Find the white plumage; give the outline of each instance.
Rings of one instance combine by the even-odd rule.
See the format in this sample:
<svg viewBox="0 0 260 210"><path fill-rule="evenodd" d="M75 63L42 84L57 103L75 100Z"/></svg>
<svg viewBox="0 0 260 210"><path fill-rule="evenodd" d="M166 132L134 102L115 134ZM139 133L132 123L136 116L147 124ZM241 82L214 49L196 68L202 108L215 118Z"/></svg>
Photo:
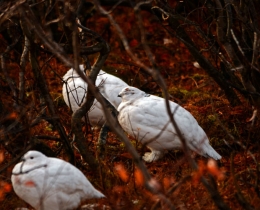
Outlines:
<svg viewBox="0 0 260 210"><path fill-rule="evenodd" d="M57 158L49 158L37 151L29 151L24 156L21 162L14 166L11 179L15 193L22 199L38 210L60 210L73 209L79 206L80 202L86 199L106 197L103 194L96 190L80 170L67 162Z"/></svg>
<svg viewBox="0 0 260 210"><path fill-rule="evenodd" d="M85 102L87 93L87 83L83 81L74 69L70 69L64 76L63 79L65 82L63 85L62 93L65 102L72 110L74 112ZM102 95L103 95L116 109L122 100L118 97L118 94L124 87L129 86L125 82L118 78L101 70L100 71L97 77L95 85L98 87ZM100 103L95 99L93 105L90 109L88 113L88 118L92 126L98 125L100 126L104 124L105 120L102 107ZM84 72L84 66L80 64L80 70Z"/></svg>
<svg viewBox="0 0 260 210"><path fill-rule="evenodd" d="M145 161L150 162L157 160L163 156L164 150L168 150L178 148L182 148L182 144L180 139L168 116L166 108L165 99L153 95L149 95L142 91L134 87L129 86L123 89L119 94L122 99L122 101L118 108L119 113L118 118L120 124L126 132L147 146L151 151L151 153L146 153L143 158ZM203 129L199 126L195 118L186 109L171 101L169 101L173 117L186 141L188 147L201 155L212 158L216 160L221 159L221 156L213 149L209 143L209 140Z"/></svg>

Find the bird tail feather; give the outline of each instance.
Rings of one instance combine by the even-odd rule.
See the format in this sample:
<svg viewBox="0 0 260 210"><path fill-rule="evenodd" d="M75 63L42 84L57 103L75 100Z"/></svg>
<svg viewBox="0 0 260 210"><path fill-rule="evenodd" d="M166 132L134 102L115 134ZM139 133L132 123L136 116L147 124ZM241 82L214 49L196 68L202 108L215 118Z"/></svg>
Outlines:
<svg viewBox="0 0 260 210"><path fill-rule="evenodd" d="M220 160L222 157L213 149L214 148L210 146L212 145L208 145L207 151L206 152L206 156L207 156L216 160Z"/></svg>

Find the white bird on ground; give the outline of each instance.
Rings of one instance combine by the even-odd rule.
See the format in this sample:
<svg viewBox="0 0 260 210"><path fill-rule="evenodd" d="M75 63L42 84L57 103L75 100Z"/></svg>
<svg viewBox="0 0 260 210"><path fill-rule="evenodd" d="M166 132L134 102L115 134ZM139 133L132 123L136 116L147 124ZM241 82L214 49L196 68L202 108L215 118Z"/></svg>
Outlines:
<svg viewBox="0 0 260 210"><path fill-rule="evenodd" d="M118 108L119 113L118 120L123 129L129 134L148 147L151 151L151 153L145 153L143 159L148 162L156 161L163 156L165 150L169 150L178 148L182 148L182 143L175 129L170 121L170 119L166 109L165 99L152 95L150 95L134 87L129 86L123 89L119 94L122 99L122 101ZM198 124L195 118L186 109L171 101L169 101L171 111L181 133L185 139L188 147L199 154L217 160L221 159L221 156L213 149L209 143L209 139L203 129Z"/></svg>
<svg viewBox="0 0 260 210"><path fill-rule="evenodd" d="M74 112L85 102L87 93L87 84L77 73L74 69L70 69L64 76L63 79L65 82L63 85L62 92L64 100L67 106L71 107L72 111ZM102 94L116 109L122 100L118 97L118 94L124 87L129 86L125 82L118 78L101 70L100 71L97 77L95 85L99 88L101 94ZM88 113L88 118L92 126L96 125L101 126L104 124L105 120L102 107L100 103L95 99L93 105L90 109ZM84 66L80 64L80 70L84 72Z"/></svg>
<svg viewBox="0 0 260 210"><path fill-rule="evenodd" d="M13 169L11 179L14 190L17 195L37 210L61 210L77 208L83 200L88 199L106 197L101 193L95 189L81 171L69 163L57 158L49 158L37 151L32 150L26 153L22 159L22 162L16 164Z"/></svg>

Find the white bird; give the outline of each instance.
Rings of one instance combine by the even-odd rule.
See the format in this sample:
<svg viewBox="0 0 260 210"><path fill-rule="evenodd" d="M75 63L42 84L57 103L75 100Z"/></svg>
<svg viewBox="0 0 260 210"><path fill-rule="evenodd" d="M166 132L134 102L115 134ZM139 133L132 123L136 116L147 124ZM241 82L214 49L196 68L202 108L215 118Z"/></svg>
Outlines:
<svg viewBox="0 0 260 210"><path fill-rule="evenodd" d="M67 106L71 107L72 111L74 112L85 102L87 93L87 83L83 80L81 78L74 69L71 69L64 75L63 79L65 82L63 85L62 92L64 100ZM95 85L99 88L101 94L102 94L116 109L122 100L118 97L118 94L124 87L129 86L125 82L118 78L101 70L100 71L97 77ZM100 103L95 99L93 105L90 109L88 113L88 118L92 126L98 125L101 126L104 124L105 120L102 107ZM80 64L80 70L84 72L84 66Z"/></svg>
<svg viewBox="0 0 260 210"><path fill-rule="evenodd" d="M81 171L69 163L57 158L49 158L37 151L32 150L26 153L22 159L22 162L16 164L13 169L11 179L14 190L17 195L37 210L58 210L73 209L79 206L81 202L86 199L99 198L106 197L101 193L95 189Z"/></svg>
<svg viewBox="0 0 260 210"><path fill-rule="evenodd" d="M123 129L129 134L147 146L151 151L151 153L145 153L143 159L148 162L156 161L163 156L165 150L169 150L178 148L182 148L182 144L180 138L170 120L168 113L167 114L165 99L152 95L150 95L134 87L129 86L123 89L119 94L122 99L122 101L118 108L119 113L118 120ZM169 101L171 111L181 133L185 139L188 147L201 155L212 158L216 160L221 159L221 156L213 149L209 143L209 139L203 129L198 124L195 118L186 109L171 101Z"/></svg>

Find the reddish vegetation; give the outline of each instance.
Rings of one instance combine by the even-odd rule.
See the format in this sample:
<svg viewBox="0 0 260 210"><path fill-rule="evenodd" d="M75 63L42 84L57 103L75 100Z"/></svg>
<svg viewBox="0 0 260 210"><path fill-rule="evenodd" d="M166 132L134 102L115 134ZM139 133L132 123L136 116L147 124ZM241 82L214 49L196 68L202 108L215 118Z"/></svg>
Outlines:
<svg viewBox="0 0 260 210"><path fill-rule="evenodd" d="M210 180L209 174L215 178L217 187L222 197L231 209L244 209L237 199L246 201L256 209L260 209L258 166L260 160L258 140L260 133L256 125L252 126L247 120L251 115L252 109L245 100L243 106L231 107L228 102L223 92L203 70L193 66L194 60L184 45L174 38L169 36L153 16L143 11L143 19L146 30L148 42L161 73L165 79L172 100L177 102L191 112L209 136L212 145L223 157L220 163L220 167L215 163L202 157L195 156L199 167L198 171L193 171L184 157L181 151L171 151L162 159L157 162L146 164L152 176L161 184L156 187L168 197L177 209L217 209L207 190L200 182L201 175ZM88 166L83 163L79 154L74 150L77 161L77 167L81 169L96 188L106 195L107 199L87 201L92 203L97 202L101 205L96 209L103 209L102 205L108 206L112 209L150 209L157 201L157 197L144 189L142 173L135 166L130 155L115 134L110 133L107 141L106 154L104 160L100 160L100 177L96 176ZM123 79L129 84L137 87L150 93L162 96L160 88L146 72L135 65L134 61L130 59L123 47L113 27L105 27L110 22L102 16L96 15L87 21L86 26L102 35L111 46L111 52L103 69ZM63 101L61 94L62 82L58 76L63 76L67 70L58 60L52 59L44 66L49 56L43 54L39 59L51 93L60 117L67 133L71 130L70 126L71 112ZM141 45L140 36L135 17L126 11L114 16L127 36L130 46L134 51L138 58L149 66L149 61L146 56ZM28 206L18 198L10 188L10 175L12 166L0 178L5 181L0 183L1 189L0 193L3 209L11 209ZM46 121L30 130L30 136L41 135L58 136L57 131L53 131ZM26 75L28 88L27 92L28 102L34 101L37 105L33 90L34 79L28 66ZM91 150L95 155L98 130L86 134L86 140L89 144ZM7 67L13 78L17 81L17 64L10 62ZM55 141L48 141L48 145L55 151L60 150L61 144ZM131 138L140 155L147 150ZM0 162L4 164L11 160L11 156L6 151L4 161L0 152ZM168 190L182 179L183 183L173 192L167 194ZM21 116L11 110L6 120ZM2 98L6 105L10 104L11 98L7 95ZM32 109L29 104L28 109L32 115L37 115L37 111ZM234 142L239 141L243 148ZM66 158L62 152L60 158ZM230 138L230 133L235 139ZM93 62L96 57L92 56Z"/></svg>

